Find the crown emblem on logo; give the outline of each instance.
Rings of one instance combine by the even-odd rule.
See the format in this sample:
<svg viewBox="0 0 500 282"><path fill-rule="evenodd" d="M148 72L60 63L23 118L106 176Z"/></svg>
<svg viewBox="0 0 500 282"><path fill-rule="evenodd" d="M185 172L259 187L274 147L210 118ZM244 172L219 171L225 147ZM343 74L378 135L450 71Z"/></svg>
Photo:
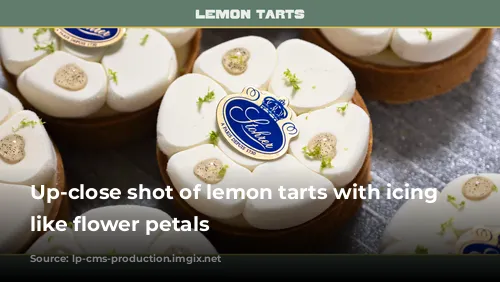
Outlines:
<svg viewBox="0 0 500 282"><path fill-rule="evenodd" d="M277 99L268 96L264 98L262 103L260 107L272 117L274 121L278 121L287 118L288 114L288 112L286 108L286 101L283 99Z"/></svg>

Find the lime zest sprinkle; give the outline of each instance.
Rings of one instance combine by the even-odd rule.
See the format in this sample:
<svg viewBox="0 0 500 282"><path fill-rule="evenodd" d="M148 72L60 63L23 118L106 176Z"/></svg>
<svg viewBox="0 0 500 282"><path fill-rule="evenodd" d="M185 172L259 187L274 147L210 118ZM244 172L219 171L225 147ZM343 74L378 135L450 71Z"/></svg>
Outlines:
<svg viewBox="0 0 500 282"><path fill-rule="evenodd" d="M141 39L140 45L144 46L146 43L149 37L149 34L147 34L142 38Z"/></svg>
<svg viewBox="0 0 500 282"><path fill-rule="evenodd" d="M215 146L217 145L219 138L219 134L217 132L213 131L212 130L209 134L209 143L214 145Z"/></svg>
<svg viewBox="0 0 500 282"><path fill-rule="evenodd" d="M498 192L498 188L495 184L494 186L493 184L492 191L497 192Z"/></svg>
<svg viewBox="0 0 500 282"><path fill-rule="evenodd" d="M465 207L465 201L461 201L460 204L458 204L456 203L456 199L455 197L451 195L447 195L447 202L448 202L459 211L464 209Z"/></svg>
<svg viewBox="0 0 500 282"><path fill-rule="evenodd" d="M19 28L19 32L22 33L24 33L24 28Z"/></svg>
<svg viewBox="0 0 500 282"><path fill-rule="evenodd" d="M50 29L46 28L38 28L33 35L33 38L37 41L38 41L38 37L43 34L47 32Z"/></svg>
<svg viewBox="0 0 500 282"><path fill-rule="evenodd" d="M218 173L218 176L222 178L224 177L227 171L227 170L229 167L228 165L224 165L220 170Z"/></svg>
<svg viewBox="0 0 500 282"><path fill-rule="evenodd" d="M71 229L73 229L74 225L73 222L69 221L67 223L67 227Z"/></svg>
<svg viewBox="0 0 500 282"><path fill-rule="evenodd" d="M49 43L51 44L44 45L40 45L38 44L34 46L34 51L44 51L50 54L51 53L55 52L55 49L54 42Z"/></svg>
<svg viewBox="0 0 500 282"><path fill-rule="evenodd" d="M331 165L332 158L328 156L322 156L321 161L320 171L322 172L324 169L329 168L333 168L332 163Z"/></svg>
<svg viewBox="0 0 500 282"><path fill-rule="evenodd" d="M314 147L312 151L310 151L305 145L302 149L302 150L304 154L305 155L310 158L317 159L321 157L321 147L318 145Z"/></svg>
<svg viewBox="0 0 500 282"><path fill-rule="evenodd" d="M209 88L206 95L202 98L203 97L198 97L197 104L197 105L200 110L203 104L203 103L208 102L206 103L211 102L215 99L215 95L214 91Z"/></svg>
<svg viewBox="0 0 500 282"><path fill-rule="evenodd" d="M288 84L292 86L295 91L299 90L300 88L300 86L298 84L302 82L302 81L297 78L296 74L292 74L290 70L288 69L286 69L286 70L283 74L285 78L286 79L288 80Z"/></svg>
<svg viewBox="0 0 500 282"><path fill-rule="evenodd" d="M312 89L316 89L316 85L314 85L313 84Z"/></svg>
<svg viewBox="0 0 500 282"><path fill-rule="evenodd" d="M48 242L51 242L53 240L53 236L49 236L48 238Z"/></svg>
<svg viewBox="0 0 500 282"><path fill-rule="evenodd" d="M460 235L457 229L455 229L453 225L454 219L453 217L440 225L440 231L438 234L442 236L443 236L446 234L447 230L451 230L457 237Z"/></svg>
<svg viewBox="0 0 500 282"><path fill-rule="evenodd" d="M320 171L322 172L324 169L329 168L333 168L332 163L331 165L332 158L328 156L322 156L321 153L321 149L320 145L316 145L313 149L312 151L308 150L307 146L304 146L302 149L303 154L307 157L313 159L319 159L321 160Z"/></svg>
<svg viewBox="0 0 500 282"><path fill-rule="evenodd" d="M118 84L117 72L113 71L113 70L108 68L108 74L111 80L116 84Z"/></svg>
<svg viewBox="0 0 500 282"><path fill-rule="evenodd" d="M415 254L428 254L428 249L424 247L421 245L417 245L415 250Z"/></svg>
<svg viewBox="0 0 500 282"><path fill-rule="evenodd" d="M348 101L345 105L341 106L337 106L337 110L339 113L344 114L348 107L349 103Z"/></svg>
<svg viewBox="0 0 500 282"><path fill-rule="evenodd" d="M430 29L424 28L424 31L422 33L426 36L429 41L431 41L433 37L433 35L432 31L428 30Z"/></svg>
<svg viewBox="0 0 500 282"><path fill-rule="evenodd" d="M46 123L41 120L43 119L35 120L28 120L25 118L22 120L21 120L18 126L12 128L12 131L15 132L19 131L21 129L28 127L34 128L37 125L42 125Z"/></svg>

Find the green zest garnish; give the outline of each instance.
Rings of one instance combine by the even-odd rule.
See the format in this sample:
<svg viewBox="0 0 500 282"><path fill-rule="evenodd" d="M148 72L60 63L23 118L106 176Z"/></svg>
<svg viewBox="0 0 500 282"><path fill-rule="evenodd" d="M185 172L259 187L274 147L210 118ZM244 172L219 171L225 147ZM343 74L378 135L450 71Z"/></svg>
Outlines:
<svg viewBox="0 0 500 282"><path fill-rule="evenodd" d="M344 148L344 151L348 151L348 148Z"/></svg>
<svg viewBox="0 0 500 282"><path fill-rule="evenodd" d="M37 44L36 46L35 44L34 50L37 51L45 51L50 54L51 53L55 52L54 42L49 43L51 44L43 45L44 46Z"/></svg>
<svg viewBox="0 0 500 282"><path fill-rule="evenodd" d="M420 245L417 245L415 250L415 254L428 254L428 249Z"/></svg>
<svg viewBox="0 0 500 282"><path fill-rule="evenodd" d="M302 149L304 155L309 158L314 159L321 159L320 171L321 170L322 171L326 168L333 168L332 163L331 165L332 158L327 156L321 156L321 147L317 144L312 151L308 150L307 146L304 146Z"/></svg>
<svg viewBox="0 0 500 282"><path fill-rule="evenodd" d="M293 75L289 69L287 69L283 74L288 81L288 85L289 83L293 88L296 91L300 89L300 86L297 84L301 83L301 82L294 73Z"/></svg>
<svg viewBox="0 0 500 282"><path fill-rule="evenodd" d="M310 158L317 159L321 157L321 147L318 145L317 147L316 145L312 151L308 150L307 146L305 146L302 148L303 154Z"/></svg>
<svg viewBox="0 0 500 282"><path fill-rule="evenodd" d="M465 201L461 201L460 204L457 204L456 202L456 198L454 196L450 195L447 196L447 201L454 207L458 210L462 210L465 206Z"/></svg>
<svg viewBox="0 0 500 282"><path fill-rule="evenodd" d="M450 218L450 219L440 225L440 229L441 229L439 233L438 234L442 236L444 236L449 228L458 238L459 234L458 230L455 229L453 225L454 218Z"/></svg>
<svg viewBox="0 0 500 282"><path fill-rule="evenodd" d="M313 84L312 89L316 89L316 85L314 85Z"/></svg>
<svg viewBox="0 0 500 282"><path fill-rule="evenodd" d="M74 225L72 222L68 221L67 223L67 227L71 229L73 229Z"/></svg>
<svg viewBox="0 0 500 282"><path fill-rule="evenodd" d="M51 242L53 240L53 236L49 236L48 238L48 242Z"/></svg>
<svg viewBox="0 0 500 282"><path fill-rule="evenodd" d="M430 42L432 40L432 36L433 36L432 32L426 28L425 28L423 33L427 38Z"/></svg>
<svg viewBox="0 0 500 282"><path fill-rule="evenodd" d="M141 40L140 45L144 46L146 43L149 37L149 34L146 34Z"/></svg>
<svg viewBox="0 0 500 282"><path fill-rule="evenodd" d="M217 132L213 131L212 130L209 134L209 140L210 144L217 145L218 141L219 135Z"/></svg>
<svg viewBox="0 0 500 282"><path fill-rule="evenodd" d="M42 125L46 123L41 120L42 119L38 120L27 120L26 118L22 120L21 121L18 126L19 127L14 127L12 128L13 132L16 132L26 127L30 127L34 128L37 125Z"/></svg>
<svg viewBox="0 0 500 282"><path fill-rule="evenodd" d="M206 95L202 98L203 97L199 97L197 103L199 109L201 108L202 104L206 102L210 102L214 100L215 98L215 94L213 90L208 89L208 91Z"/></svg>
<svg viewBox="0 0 500 282"><path fill-rule="evenodd" d="M224 165L220 170L218 174L219 177L223 178L225 175L229 166L228 165Z"/></svg>
<svg viewBox="0 0 500 282"><path fill-rule="evenodd" d="M48 30L48 28L38 28L33 35L33 37L37 42L38 40L38 36L39 36L47 32Z"/></svg>
<svg viewBox="0 0 500 282"><path fill-rule="evenodd" d="M308 120L309 116L308 114L305 118L305 120Z"/></svg>
<svg viewBox="0 0 500 282"><path fill-rule="evenodd" d="M118 73L112 70L113 69L108 69L108 75L109 75L111 80L116 84L118 83L117 74Z"/></svg>
<svg viewBox="0 0 500 282"><path fill-rule="evenodd" d="M332 163L331 165L332 158L330 157L323 156L321 159L321 163L320 170L322 171L326 168L333 168Z"/></svg>
<svg viewBox="0 0 500 282"><path fill-rule="evenodd" d="M498 188L495 184L494 186L493 184L492 191L497 192L498 192Z"/></svg>
<svg viewBox="0 0 500 282"><path fill-rule="evenodd" d="M22 33L24 33L24 28L19 28L19 32Z"/></svg>
<svg viewBox="0 0 500 282"><path fill-rule="evenodd" d="M107 254L112 255L116 254L116 250L114 249L113 249Z"/></svg>
<svg viewBox="0 0 500 282"><path fill-rule="evenodd" d="M344 106L339 106L337 107L337 111L342 114L344 114L348 107L349 103L348 101Z"/></svg>

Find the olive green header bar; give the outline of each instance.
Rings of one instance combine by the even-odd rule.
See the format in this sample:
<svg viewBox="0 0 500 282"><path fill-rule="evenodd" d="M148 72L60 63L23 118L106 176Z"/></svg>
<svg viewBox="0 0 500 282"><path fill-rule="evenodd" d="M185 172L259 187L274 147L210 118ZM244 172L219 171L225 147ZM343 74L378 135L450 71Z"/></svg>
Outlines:
<svg viewBox="0 0 500 282"><path fill-rule="evenodd" d="M0 4L0 26L46 26L50 27L61 26L70 27L145 26L196 27L308 27L347 26L351 27L376 26L478 26L487 27L500 26L500 0L320 0L248 0L244 1L226 0L89 0L79 1L57 0L2 0Z"/></svg>

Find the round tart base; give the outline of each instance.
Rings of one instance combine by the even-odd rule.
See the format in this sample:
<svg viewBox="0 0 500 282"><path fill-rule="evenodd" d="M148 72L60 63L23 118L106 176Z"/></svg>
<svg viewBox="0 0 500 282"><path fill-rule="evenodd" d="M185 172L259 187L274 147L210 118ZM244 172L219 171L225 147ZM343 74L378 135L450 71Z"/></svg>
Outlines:
<svg viewBox="0 0 500 282"><path fill-rule="evenodd" d="M288 251L294 246L301 245L301 249L309 250L323 240L327 239L330 240L333 231L340 229L347 221L355 215L362 205L362 201L359 196L355 199L352 197L348 199L336 199L331 206L319 216L301 225L295 227L279 230L265 230L249 227L238 227L219 222L204 215L197 211L179 196L178 192L174 189L173 197L176 204L190 216L198 216L199 220L209 220L210 230L251 240L242 243L247 248L252 251L257 250L256 247L270 252L274 250L281 252ZM353 183L366 187L371 180L371 157L373 138L371 127L367 154L361 170L353 181L346 187L352 187ZM157 146L157 159L162 177L166 185L173 186L166 170L168 161L167 156L160 151ZM351 101L360 107L368 114L367 106L357 91Z"/></svg>
<svg viewBox="0 0 500 282"><path fill-rule="evenodd" d="M6 77L9 84L9 91L20 99L25 108L29 109L35 112L46 122L45 126L50 135L59 142L63 142L81 147L100 148L108 148L122 145L148 135L153 136L156 126L156 121L161 99L148 107L136 112L119 114L114 116L82 119L75 119L57 118L46 115L39 111L27 102L17 89L15 77L9 73L2 67L3 75ZM189 55L184 66L179 68L179 76L192 72L193 67L200 50L202 31L198 30L190 43L190 50Z"/></svg>
<svg viewBox="0 0 500 282"><path fill-rule="evenodd" d="M50 204L45 203L45 208L49 210L45 212L45 216L47 217L47 221L54 220L63 220L67 221L70 217L70 208L69 201L68 197L64 196L60 196ZM57 188L60 194L62 192L67 192L65 175L63 162L59 150L55 147L54 147L56 155L57 165L55 174L52 182L48 188ZM42 236L46 232L38 232L20 251L20 253L24 253L36 240Z"/></svg>
<svg viewBox="0 0 500 282"><path fill-rule="evenodd" d="M472 42L461 51L451 57L440 62L410 67L391 67L367 62L347 55L336 48L323 36L319 29L305 29L303 33L303 39L318 45L330 52L344 63L351 70L355 77L357 87L365 98L393 104L401 104L425 99L445 93L465 82L469 81L472 74L476 67L487 59L488 49L494 33L493 29L481 29Z"/></svg>

